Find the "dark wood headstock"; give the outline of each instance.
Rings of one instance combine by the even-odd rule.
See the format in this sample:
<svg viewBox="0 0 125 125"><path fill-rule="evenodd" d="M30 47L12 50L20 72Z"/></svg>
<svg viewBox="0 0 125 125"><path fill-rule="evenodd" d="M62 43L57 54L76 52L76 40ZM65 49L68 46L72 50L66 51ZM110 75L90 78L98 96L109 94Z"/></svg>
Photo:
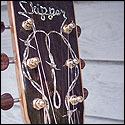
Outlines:
<svg viewBox="0 0 125 125"><path fill-rule="evenodd" d="M10 21L12 36L14 55L15 60L16 58L16 67L19 92L23 114L24 119L25 123L38 124L48 124L46 123L55 124L84 124L84 92L82 80L81 75L81 68L85 66L84 62L80 65L81 61L79 57L78 38L81 32L79 28L76 24L74 10L74 5L72 1L16 1L8 1L8 9Z"/></svg>

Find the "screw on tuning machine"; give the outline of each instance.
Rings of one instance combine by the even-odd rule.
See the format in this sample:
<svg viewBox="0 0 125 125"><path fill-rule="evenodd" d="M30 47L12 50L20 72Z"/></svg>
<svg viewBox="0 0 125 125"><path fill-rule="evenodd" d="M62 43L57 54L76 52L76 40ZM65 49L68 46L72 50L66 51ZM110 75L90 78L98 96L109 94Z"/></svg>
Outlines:
<svg viewBox="0 0 125 125"><path fill-rule="evenodd" d="M20 102L22 100L19 98L15 98L15 99L8 93L4 93L6 94L1 95L1 109L3 110L7 110L11 109L14 105L14 103Z"/></svg>
<svg viewBox="0 0 125 125"><path fill-rule="evenodd" d="M1 54L1 71L3 71L7 69L9 65L10 64L16 63L15 62L15 61L13 57L8 57L6 54L2 53Z"/></svg>
<svg viewBox="0 0 125 125"><path fill-rule="evenodd" d="M4 25L4 22L1 21L1 33L5 31L5 29L10 29L10 26Z"/></svg>

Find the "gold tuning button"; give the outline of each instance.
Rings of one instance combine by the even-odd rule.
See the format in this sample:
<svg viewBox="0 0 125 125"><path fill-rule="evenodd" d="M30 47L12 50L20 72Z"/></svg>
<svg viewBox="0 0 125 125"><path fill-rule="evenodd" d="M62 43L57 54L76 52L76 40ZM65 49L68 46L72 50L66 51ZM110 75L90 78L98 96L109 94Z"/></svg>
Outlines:
<svg viewBox="0 0 125 125"><path fill-rule="evenodd" d="M22 27L26 30L31 30L34 22L35 21L31 18L28 19L22 23Z"/></svg>
<svg viewBox="0 0 125 125"><path fill-rule="evenodd" d="M33 57L35 58L30 58L27 60L27 64L30 69L34 69L34 68L38 67L40 61L38 57Z"/></svg>
<svg viewBox="0 0 125 125"><path fill-rule="evenodd" d="M7 69L9 65L10 64L16 63L15 62L15 61L13 57L8 57L6 54L2 53L1 54L1 71L3 71Z"/></svg>
<svg viewBox="0 0 125 125"><path fill-rule="evenodd" d="M75 66L79 64L80 61L78 59L74 58L75 59L70 59L66 60L66 62L64 66L66 66L70 68L71 69L75 67Z"/></svg>
<svg viewBox="0 0 125 125"><path fill-rule="evenodd" d="M21 99L19 98L15 98L15 99L10 95L12 94L6 93L2 95L1 96L1 109L3 110L7 110L11 109L14 105L14 103L20 102Z"/></svg>
<svg viewBox="0 0 125 125"><path fill-rule="evenodd" d="M46 107L47 105L47 101L42 99L36 98L33 100L33 108L37 110L40 110Z"/></svg>
<svg viewBox="0 0 125 125"><path fill-rule="evenodd" d="M4 22L1 21L1 33L5 31L5 29L11 29L9 28L11 27L6 25L5 27Z"/></svg>
<svg viewBox="0 0 125 125"><path fill-rule="evenodd" d="M84 99L83 98L82 96L78 96L74 95L69 98L69 102L73 105L77 105L78 103L82 103Z"/></svg>
<svg viewBox="0 0 125 125"><path fill-rule="evenodd" d="M72 30L77 26L73 23L73 20L70 24L66 25L64 25L63 30L64 33L69 34L73 31Z"/></svg>

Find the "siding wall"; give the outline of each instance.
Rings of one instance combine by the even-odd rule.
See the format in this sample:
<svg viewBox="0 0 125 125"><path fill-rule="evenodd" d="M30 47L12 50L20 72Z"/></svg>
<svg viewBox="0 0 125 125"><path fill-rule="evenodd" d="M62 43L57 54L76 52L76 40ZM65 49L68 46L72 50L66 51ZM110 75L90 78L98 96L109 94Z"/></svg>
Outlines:
<svg viewBox="0 0 125 125"><path fill-rule="evenodd" d="M89 95L85 103L86 108L85 113L85 124L96 124L123 124L124 122L124 2L120 1L106 1L75 1L75 8L76 14L77 24L81 26L82 30L82 33L79 39L80 54L81 58L85 59L86 63L86 66L84 70L82 70L84 87L86 87L89 91ZM12 94L14 97L18 97L18 94L16 78L15 69L14 65L10 65L8 69L1 73L1 87L2 93L8 92ZM3 124L7 123L12 124L16 124L23 123L21 116L20 105L16 104L11 110L7 111L1 111L1 123ZM10 31L5 31L7 32L2 33L1 44L1 53L5 53L11 57L13 56L11 40ZM1 17L5 24L9 24L6 3L5 1L1 1Z"/></svg>

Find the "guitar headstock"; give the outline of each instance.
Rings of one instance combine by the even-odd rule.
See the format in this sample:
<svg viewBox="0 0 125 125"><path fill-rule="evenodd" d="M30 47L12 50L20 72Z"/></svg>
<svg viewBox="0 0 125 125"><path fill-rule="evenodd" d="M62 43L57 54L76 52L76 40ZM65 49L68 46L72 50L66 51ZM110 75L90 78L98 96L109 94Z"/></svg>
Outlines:
<svg viewBox="0 0 125 125"><path fill-rule="evenodd" d="M16 66L16 70L19 92L21 105L25 122L25 123L38 124L84 124L84 92L81 74L81 68L84 68L85 62L79 58L78 40L78 36L82 33L80 27L76 25L74 10L74 5L72 1L66 1L68 2L60 1L8 1L8 9L11 28L13 48L15 62Z"/></svg>

